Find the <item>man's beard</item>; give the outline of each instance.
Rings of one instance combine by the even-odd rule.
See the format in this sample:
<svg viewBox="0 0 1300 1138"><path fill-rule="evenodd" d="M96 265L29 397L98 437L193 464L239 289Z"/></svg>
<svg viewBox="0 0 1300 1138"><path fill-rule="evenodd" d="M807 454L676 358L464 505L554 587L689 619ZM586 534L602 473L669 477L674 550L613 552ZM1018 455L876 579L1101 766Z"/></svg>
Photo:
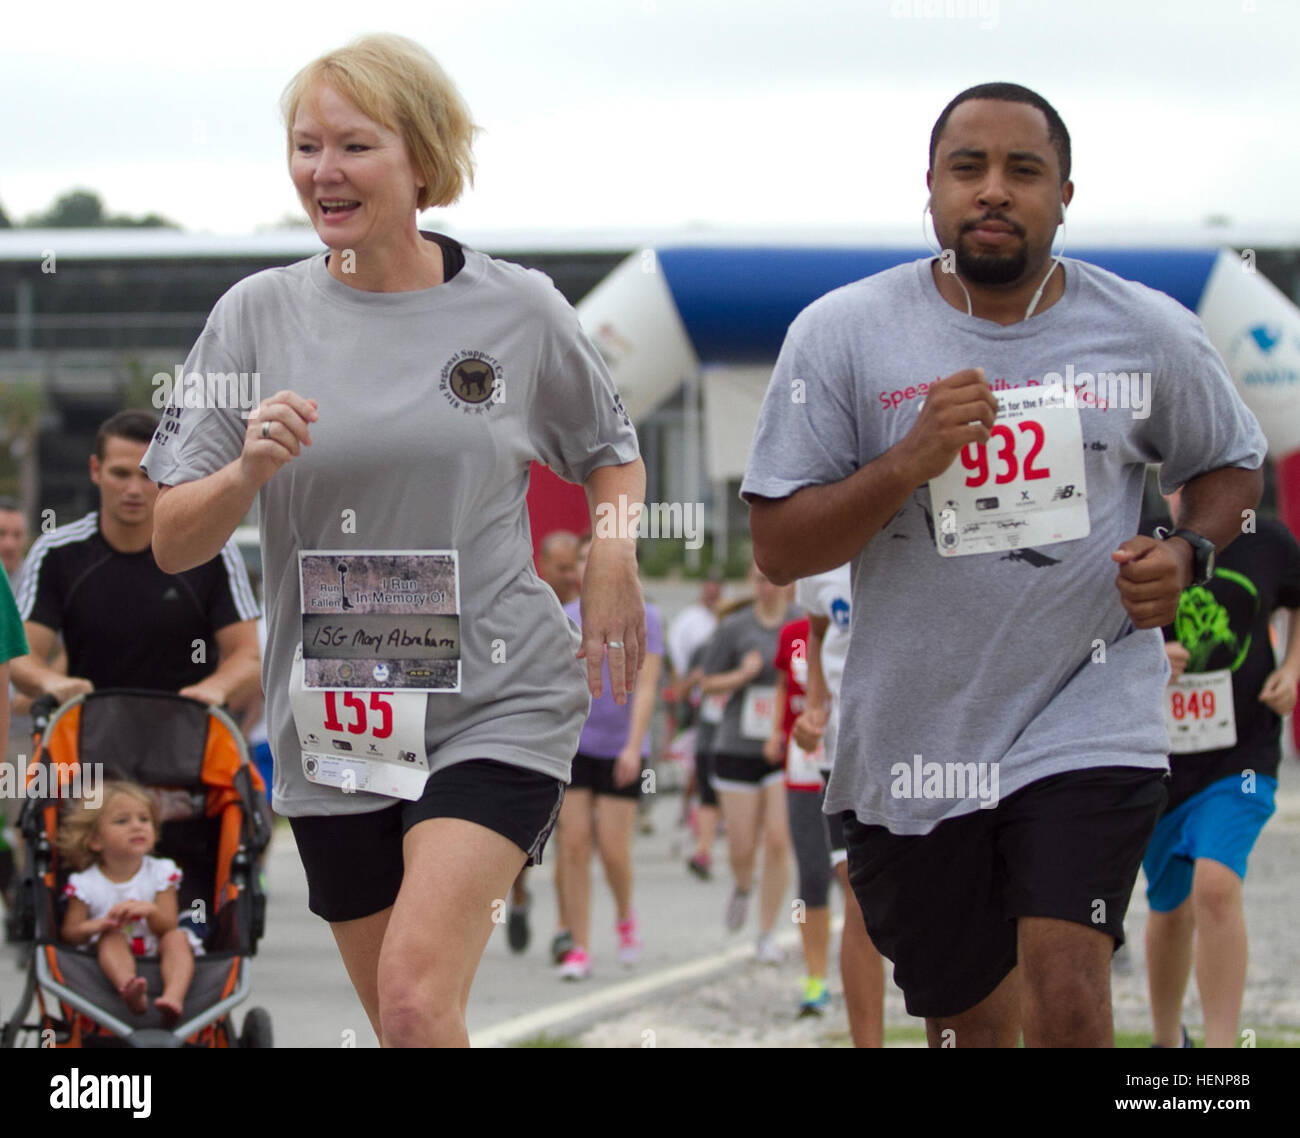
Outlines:
<svg viewBox="0 0 1300 1138"><path fill-rule="evenodd" d="M1022 277L1026 268L1028 256L1027 246L1022 242L1017 252L1004 254L970 252L968 246L959 239L956 248L956 267L961 276L974 283L985 285L1001 285L1013 283Z"/></svg>

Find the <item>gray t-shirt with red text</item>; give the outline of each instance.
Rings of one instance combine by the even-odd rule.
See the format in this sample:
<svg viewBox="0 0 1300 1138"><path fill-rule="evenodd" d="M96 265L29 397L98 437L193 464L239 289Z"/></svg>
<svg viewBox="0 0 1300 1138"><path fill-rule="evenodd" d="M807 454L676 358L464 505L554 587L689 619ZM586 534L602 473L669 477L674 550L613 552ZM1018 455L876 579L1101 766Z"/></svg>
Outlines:
<svg viewBox="0 0 1300 1138"><path fill-rule="evenodd" d="M1137 532L1146 465L1160 462L1162 487L1170 489L1219 466L1258 468L1265 456L1265 441L1196 317L1165 295L1078 260L1067 259L1063 298L1033 318L1006 326L969 316L941 299L927 259L905 264L831 292L804 310L789 329L761 412L741 496L781 499L804 487L839 482L899 442L913 425L928 384L964 368L981 367L994 390L1055 383L1077 386L1088 534L1067 540L958 556L941 556L938 543L965 532L948 517L937 517L928 486L921 486L853 560L852 634L841 693L839 739L825 806L902 834L925 834L941 821L991 805L992 768L976 793L967 763L995 763L1000 798L1040 778L1103 765L1167 768L1162 696L1169 670L1158 630L1135 631L1121 603L1111 552ZM1034 456L1035 435L1027 429L990 442L983 463L974 451L954 469L987 488L975 511L1008 507L1034 487L1011 476L1012 466L1038 474L1054 461L1049 453ZM1082 379L1122 373L1138 377L1128 389Z"/></svg>

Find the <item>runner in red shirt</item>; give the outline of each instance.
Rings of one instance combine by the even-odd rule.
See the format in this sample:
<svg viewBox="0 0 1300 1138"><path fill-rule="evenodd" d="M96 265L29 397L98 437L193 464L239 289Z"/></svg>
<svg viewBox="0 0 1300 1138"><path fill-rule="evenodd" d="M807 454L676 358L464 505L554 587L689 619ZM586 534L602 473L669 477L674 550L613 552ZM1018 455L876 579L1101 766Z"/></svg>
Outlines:
<svg viewBox="0 0 1300 1138"><path fill-rule="evenodd" d="M779 633L778 648L774 662L777 673L776 705L782 711L764 748L764 757L774 765L785 764L788 814L799 873L801 909L796 910L806 967L800 1006L800 1015L824 1015L830 1000L826 982L830 934L830 912L828 902L831 868L824 833L825 821L821 811L820 749L809 755L790 738L795 719L804 711L809 621L806 616L786 624Z"/></svg>

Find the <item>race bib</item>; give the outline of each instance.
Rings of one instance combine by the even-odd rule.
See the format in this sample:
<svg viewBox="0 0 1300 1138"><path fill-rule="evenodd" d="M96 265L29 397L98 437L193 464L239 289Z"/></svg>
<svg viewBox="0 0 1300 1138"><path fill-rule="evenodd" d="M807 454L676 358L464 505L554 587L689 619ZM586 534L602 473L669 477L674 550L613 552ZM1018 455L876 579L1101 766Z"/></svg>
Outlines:
<svg viewBox="0 0 1300 1138"><path fill-rule="evenodd" d="M740 731L743 738L756 741L764 741L771 736L775 717L775 687L768 685L749 686L744 693L741 712Z"/></svg>
<svg viewBox="0 0 1300 1138"><path fill-rule="evenodd" d="M391 552L313 551L299 554L303 636L296 653L290 681L291 706L300 747L303 775L311 782L338 788L347 793L360 791L414 800L422 795L429 768L424 737L428 694L460 691L460 651L457 553L442 551Z"/></svg>
<svg viewBox="0 0 1300 1138"><path fill-rule="evenodd" d="M290 699L304 776L311 782L340 789L347 793L362 791L413 800L420 798L429 772L425 742L426 692L311 690L304 683L304 658L299 644L291 674Z"/></svg>
<svg viewBox="0 0 1300 1138"><path fill-rule="evenodd" d="M1227 669L1184 675L1167 686L1165 702L1166 722L1170 740L1170 752L1176 754L1195 753L1231 747L1237 742L1231 672Z"/></svg>
<svg viewBox="0 0 1300 1138"><path fill-rule="evenodd" d="M727 694L712 694L704 696L701 704L700 717L703 723L715 725L722 723L728 698Z"/></svg>
<svg viewBox="0 0 1300 1138"><path fill-rule="evenodd" d="M786 775L786 786L795 789L820 789L822 782L821 767L824 761L824 749L820 744L814 752L809 753L799 746L791 736L787 752Z"/></svg>
<svg viewBox="0 0 1300 1138"><path fill-rule="evenodd" d="M302 606L302 643L306 687L316 689L396 689L459 693L461 648L458 603L458 557L454 551L381 552L313 551L299 553Z"/></svg>
<svg viewBox="0 0 1300 1138"><path fill-rule="evenodd" d="M989 442L964 446L949 469L929 483L935 542L941 556L952 557L1051 544L1086 537L1090 531L1081 422L1077 406L1067 405L1062 387L1036 386L995 392L999 407Z"/></svg>

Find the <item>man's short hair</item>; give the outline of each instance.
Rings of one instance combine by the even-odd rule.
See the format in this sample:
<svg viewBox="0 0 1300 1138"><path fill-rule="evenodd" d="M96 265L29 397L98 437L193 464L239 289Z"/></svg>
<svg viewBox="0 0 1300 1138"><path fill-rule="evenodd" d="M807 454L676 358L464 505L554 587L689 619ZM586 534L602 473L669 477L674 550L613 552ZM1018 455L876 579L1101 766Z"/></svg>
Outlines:
<svg viewBox="0 0 1300 1138"><path fill-rule="evenodd" d="M934 170L938 142L953 110L964 102L977 99L986 99L1028 104L1042 111L1047 121L1049 140L1057 151L1061 174L1061 184L1069 179L1071 168L1071 146L1068 130L1055 109L1042 97L1035 92L1018 84L1003 82L982 84L966 89L953 98L941 113L932 130L929 149L930 171Z"/></svg>
<svg viewBox="0 0 1300 1138"><path fill-rule="evenodd" d="M0 495L0 512L23 512L20 503L13 497L6 495Z"/></svg>
<svg viewBox="0 0 1300 1138"><path fill-rule="evenodd" d="M97 433L95 443L95 455L102 462L104 458L107 440L111 438L120 438L149 445L158 426L158 419L150 413L137 410L125 410L112 416L101 425Z"/></svg>

